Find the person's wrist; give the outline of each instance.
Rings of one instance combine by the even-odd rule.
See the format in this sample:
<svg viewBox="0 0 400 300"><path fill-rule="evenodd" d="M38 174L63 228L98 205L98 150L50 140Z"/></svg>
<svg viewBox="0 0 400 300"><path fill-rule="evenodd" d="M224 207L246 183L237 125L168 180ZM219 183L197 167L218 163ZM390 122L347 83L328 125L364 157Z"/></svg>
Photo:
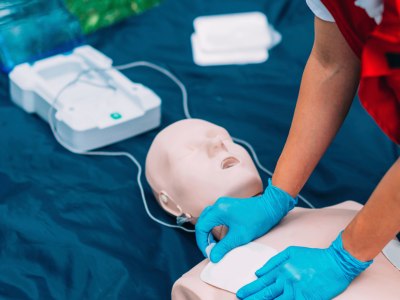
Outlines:
<svg viewBox="0 0 400 300"><path fill-rule="evenodd" d="M359 260L363 262L369 261L378 255L381 249L378 252L376 247L371 247L371 245L360 242L360 238L358 232L359 228L365 228L367 224L363 224L363 219L356 217L346 228L343 232L341 236L342 240L343 248L348 252L354 257Z"/></svg>
<svg viewBox="0 0 400 300"><path fill-rule="evenodd" d="M279 204L285 207L285 215L291 210L293 209L298 202L298 197L297 195L294 197L290 194L278 187L272 184L272 180L271 177L268 181L270 190L273 190L275 195L276 195L275 199L280 200L281 200Z"/></svg>
<svg viewBox="0 0 400 300"><path fill-rule="evenodd" d="M340 268L343 272L348 280L351 281L369 266L374 260L366 261L368 262L363 262L357 259L344 249L342 239L342 231L336 239L331 245L328 250L335 260Z"/></svg>
<svg viewBox="0 0 400 300"><path fill-rule="evenodd" d="M288 212L294 208L298 201L298 197L294 198L290 195L284 191L277 187L273 186L270 178L268 181L268 186L261 197L262 205L266 213L268 219L272 221L274 227L283 217L287 215Z"/></svg>
<svg viewBox="0 0 400 300"><path fill-rule="evenodd" d="M290 195L292 198L296 198L302 187L295 184L292 184L290 180L288 180L285 176L275 173L274 173L272 179L271 177L271 182L273 186L278 188Z"/></svg>

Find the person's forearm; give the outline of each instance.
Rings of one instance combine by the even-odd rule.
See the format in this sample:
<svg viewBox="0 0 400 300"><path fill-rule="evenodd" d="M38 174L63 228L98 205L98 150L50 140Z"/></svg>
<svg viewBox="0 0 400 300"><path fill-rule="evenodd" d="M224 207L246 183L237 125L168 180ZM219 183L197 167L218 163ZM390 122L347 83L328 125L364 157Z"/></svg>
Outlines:
<svg viewBox="0 0 400 300"><path fill-rule="evenodd" d="M400 159L395 163L383 178L364 207L342 233L343 247L347 251L353 256L363 262L369 261L375 258L388 243L400 230Z"/></svg>
<svg viewBox="0 0 400 300"><path fill-rule="evenodd" d="M316 36L314 46L303 75L300 91L289 135L282 153L277 164L272 180L272 184L280 188L294 197L298 194L337 133L347 115L358 86L360 73L360 63L358 59L349 47L337 28L336 24L316 19Z"/></svg>

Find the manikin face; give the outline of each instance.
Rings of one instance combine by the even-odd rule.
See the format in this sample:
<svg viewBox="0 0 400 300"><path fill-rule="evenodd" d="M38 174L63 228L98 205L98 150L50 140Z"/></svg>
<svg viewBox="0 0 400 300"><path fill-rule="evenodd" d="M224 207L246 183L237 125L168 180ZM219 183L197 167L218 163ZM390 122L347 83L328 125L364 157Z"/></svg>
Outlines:
<svg viewBox="0 0 400 300"><path fill-rule="evenodd" d="M261 179L248 152L241 146L233 142L228 132L223 128L202 120L191 119L177 122L166 128L157 135L149 151L146 161L146 176L160 205L168 212L176 216L186 214L187 216L198 217L206 206L214 204L218 198L224 196L228 197L243 198L255 196L263 191Z"/></svg>

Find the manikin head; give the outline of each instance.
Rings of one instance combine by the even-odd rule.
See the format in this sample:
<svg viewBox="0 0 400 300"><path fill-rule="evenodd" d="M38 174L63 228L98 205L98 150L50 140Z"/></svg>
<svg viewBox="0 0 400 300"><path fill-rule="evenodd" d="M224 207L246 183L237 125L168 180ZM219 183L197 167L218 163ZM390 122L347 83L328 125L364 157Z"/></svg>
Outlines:
<svg viewBox="0 0 400 300"><path fill-rule="evenodd" d="M218 198L222 196L240 198L248 198L262 193L263 189L262 181L254 164L249 154L242 146L235 144L227 131L223 128L208 122L196 119L189 119L176 122L163 130L156 136L147 155L146 164L146 177L158 202L164 210L175 216L199 217L204 208L215 203Z"/></svg>

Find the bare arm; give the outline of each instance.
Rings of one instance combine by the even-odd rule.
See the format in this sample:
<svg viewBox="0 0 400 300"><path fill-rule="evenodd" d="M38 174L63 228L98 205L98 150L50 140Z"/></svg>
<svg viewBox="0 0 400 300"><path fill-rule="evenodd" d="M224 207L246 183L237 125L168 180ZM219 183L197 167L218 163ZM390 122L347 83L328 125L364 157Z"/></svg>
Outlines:
<svg viewBox="0 0 400 300"><path fill-rule="evenodd" d="M371 260L376 257L379 253L400 230L400 157L385 175L379 184L362 210L357 215L344 231L342 235L343 245L344 249L358 259L365 262Z"/></svg>
<svg viewBox="0 0 400 300"><path fill-rule="evenodd" d="M289 135L282 153L277 164L272 181L273 185L278 187L295 197L300 191L337 133L347 115L359 84L360 70L360 62L346 42L335 23L324 21L315 17L315 42L304 72L294 116Z"/></svg>
<svg viewBox="0 0 400 300"><path fill-rule="evenodd" d="M272 183L294 197L298 194L337 133L347 115L358 86L360 73L360 62L347 44L335 23L326 22L315 18L315 43L303 75L299 96L292 124L288 138L275 170ZM368 261L376 257L384 247L400 230L400 158L391 168L381 181L365 206L345 230L342 235L344 249L361 261Z"/></svg>

